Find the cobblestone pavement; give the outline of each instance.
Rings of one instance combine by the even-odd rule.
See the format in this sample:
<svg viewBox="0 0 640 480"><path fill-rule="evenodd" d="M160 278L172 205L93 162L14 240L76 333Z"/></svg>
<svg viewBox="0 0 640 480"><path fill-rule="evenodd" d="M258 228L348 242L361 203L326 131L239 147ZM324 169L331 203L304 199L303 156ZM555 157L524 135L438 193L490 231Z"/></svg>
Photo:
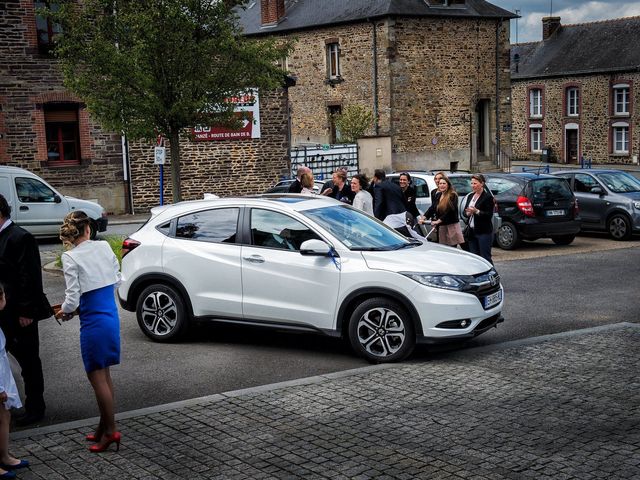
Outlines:
<svg viewBox="0 0 640 480"><path fill-rule="evenodd" d="M32 467L17 476L26 479L372 479L623 479L640 478L640 325L627 323L442 354L425 362L376 366L225 394L120 415L119 426L124 439L119 453L89 454L84 438L93 420L18 432L12 439L12 452L31 461Z"/></svg>

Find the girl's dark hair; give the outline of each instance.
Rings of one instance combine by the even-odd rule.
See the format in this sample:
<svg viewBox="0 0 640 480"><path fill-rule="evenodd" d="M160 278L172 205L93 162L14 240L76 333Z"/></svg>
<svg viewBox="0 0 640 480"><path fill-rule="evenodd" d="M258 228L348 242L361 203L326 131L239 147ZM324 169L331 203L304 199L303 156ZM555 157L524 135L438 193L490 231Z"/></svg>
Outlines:
<svg viewBox="0 0 640 480"><path fill-rule="evenodd" d="M70 247L73 243L76 240L84 234L86 226L90 225L91 219L87 216L85 212L77 210L66 215L64 219L63 224L60 228L60 238L65 246Z"/></svg>
<svg viewBox="0 0 640 480"><path fill-rule="evenodd" d="M352 178L356 178L358 181L360 185L361 190L367 190L369 186L369 181L365 174L357 174L352 177Z"/></svg>
<svg viewBox="0 0 640 480"><path fill-rule="evenodd" d="M403 172L398 176L406 176L407 178L408 184L411 185L412 181L411 175L407 172Z"/></svg>

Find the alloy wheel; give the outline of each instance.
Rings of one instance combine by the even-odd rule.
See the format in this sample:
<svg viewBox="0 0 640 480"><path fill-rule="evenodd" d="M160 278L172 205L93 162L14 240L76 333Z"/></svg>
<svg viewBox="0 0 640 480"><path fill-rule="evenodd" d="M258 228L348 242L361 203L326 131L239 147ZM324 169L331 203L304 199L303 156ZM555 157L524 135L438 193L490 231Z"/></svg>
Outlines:
<svg viewBox="0 0 640 480"><path fill-rule="evenodd" d="M170 334L176 326L178 314L178 310L176 304L172 298L164 292L159 291L155 291L148 294L143 300L141 314L141 320L145 327L152 335L163 336Z"/></svg>
<svg viewBox="0 0 640 480"><path fill-rule="evenodd" d="M402 319L397 313L390 309L382 307L378 307L366 311L360 318L357 325L357 336L358 340L366 352L376 357L387 357L394 354L400 350L405 342L406 332L405 324Z"/></svg>
<svg viewBox="0 0 640 480"><path fill-rule="evenodd" d="M627 222L625 220L622 216L617 215L611 219L609 226L609 231L611 235L614 239L618 240L626 238L628 230Z"/></svg>

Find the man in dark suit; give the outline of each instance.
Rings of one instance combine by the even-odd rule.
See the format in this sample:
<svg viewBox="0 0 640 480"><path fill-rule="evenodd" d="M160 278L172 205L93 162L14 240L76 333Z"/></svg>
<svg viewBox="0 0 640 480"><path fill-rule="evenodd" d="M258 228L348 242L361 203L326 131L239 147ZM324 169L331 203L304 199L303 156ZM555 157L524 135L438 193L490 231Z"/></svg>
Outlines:
<svg viewBox="0 0 640 480"><path fill-rule="evenodd" d="M402 213L407 211L408 207L405 197L400 187L396 184L386 179L386 175L383 169L376 169L372 181L373 184L374 200L373 204L374 208L374 214L376 218L383 220L389 215Z"/></svg>
<svg viewBox="0 0 640 480"><path fill-rule="evenodd" d="M38 320L49 318L53 311L43 291L40 254L36 240L30 233L13 223L10 218L11 209L6 199L0 194L0 281L4 286L7 299L7 306L0 314L0 325L6 338L6 350L13 355L21 367L25 388L25 415L17 418L16 423L20 426L28 425L39 421L43 418L45 410L44 393L44 382L39 350Z"/></svg>
<svg viewBox="0 0 640 480"><path fill-rule="evenodd" d="M289 185L288 193L301 193L302 189L301 178L303 174L307 172L311 172L311 169L305 166L298 166L296 174L296 180Z"/></svg>

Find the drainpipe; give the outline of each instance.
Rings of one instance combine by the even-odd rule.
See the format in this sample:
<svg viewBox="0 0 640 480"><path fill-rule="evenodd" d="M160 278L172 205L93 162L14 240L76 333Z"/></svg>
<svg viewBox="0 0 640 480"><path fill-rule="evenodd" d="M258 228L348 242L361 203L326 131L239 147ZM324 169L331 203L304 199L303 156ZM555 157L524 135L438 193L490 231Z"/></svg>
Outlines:
<svg viewBox="0 0 640 480"><path fill-rule="evenodd" d="M496 93L495 112L496 134L496 166L500 166L500 153L501 149L500 126L500 99L499 92L500 94L499 79L499 41L500 27L503 20L501 17L496 24L495 62L496 80Z"/></svg>
<svg viewBox="0 0 640 480"><path fill-rule="evenodd" d="M378 86L377 75L378 77L377 50L377 36L376 25L375 20L370 20L372 27L372 44L373 66L373 70L372 74L373 78L373 99L374 104L373 106L374 124L375 136L379 135L379 119Z"/></svg>

